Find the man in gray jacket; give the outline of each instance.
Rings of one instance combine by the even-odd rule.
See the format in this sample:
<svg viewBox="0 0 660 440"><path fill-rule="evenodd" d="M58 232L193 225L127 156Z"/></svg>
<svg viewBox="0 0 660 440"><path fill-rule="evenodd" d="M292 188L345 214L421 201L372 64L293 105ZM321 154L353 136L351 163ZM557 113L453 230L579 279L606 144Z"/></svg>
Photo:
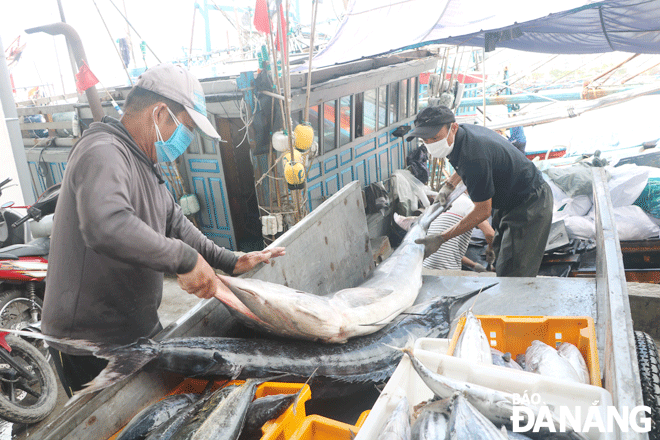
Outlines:
<svg viewBox="0 0 660 440"><path fill-rule="evenodd" d="M163 272L177 274L179 284L184 290L201 298L232 294L216 275L213 268L232 274L245 273L260 263L284 254L283 247L249 253L238 258L230 251L217 246L203 235L184 215L163 183L159 163L172 161L186 150L196 128L215 140L221 138L207 118L204 96L200 82L181 66L161 64L144 72L127 97L121 122L107 116L101 123L92 123L70 153L54 218L42 323L43 333L59 338L83 339L99 343L128 344L142 337L151 337L162 329L157 312L162 298ZM69 396L96 376L108 362L66 346L52 344L51 349L58 373Z"/></svg>

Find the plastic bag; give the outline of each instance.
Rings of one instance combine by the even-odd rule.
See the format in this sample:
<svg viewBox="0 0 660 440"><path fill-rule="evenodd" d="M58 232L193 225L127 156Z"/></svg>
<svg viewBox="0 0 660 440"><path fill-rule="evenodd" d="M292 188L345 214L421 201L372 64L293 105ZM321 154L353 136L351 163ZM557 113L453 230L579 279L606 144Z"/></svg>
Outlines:
<svg viewBox="0 0 660 440"><path fill-rule="evenodd" d="M592 166L581 162L576 164L568 166L551 168L544 171L553 182L565 193L571 197L582 195L589 195L593 194L593 189ZM609 181L609 172L608 179Z"/></svg>
<svg viewBox="0 0 660 440"><path fill-rule="evenodd" d="M608 184L613 208L632 205L640 195L647 184L649 173L647 167L641 167L630 164L619 167L607 167L612 177Z"/></svg>
<svg viewBox="0 0 660 440"><path fill-rule="evenodd" d="M583 216L570 216L563 218L569 239L586 239L595 238L595 223L593 217Z"/></svg>
<svg viewBox="0 0 660 440"><path fill-rule="evenodd" d="M632 206L614 207L614 215L618 233L620 240L643 240L649 238L658 238L660 235L660 226L651 221L646 213L638 206Z"/></svg>

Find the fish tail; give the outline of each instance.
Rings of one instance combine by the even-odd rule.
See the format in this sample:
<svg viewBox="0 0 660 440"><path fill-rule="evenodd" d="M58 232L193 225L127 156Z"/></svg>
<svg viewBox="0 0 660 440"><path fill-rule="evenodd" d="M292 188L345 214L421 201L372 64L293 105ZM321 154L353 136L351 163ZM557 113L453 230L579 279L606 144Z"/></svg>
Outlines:
<svg viewBox="0 0 660 440"><path fill-rule="evenodd" d="M78 398L90 393L104 389L128 377L139 370L160 354L160 344L145 338L141 338L137 342L123 346L106 346L94 352L94 355L108 360L108 364L105 369L81 390L77 392L74 398ZM67 405L74 401L71 399Z"/></svg>

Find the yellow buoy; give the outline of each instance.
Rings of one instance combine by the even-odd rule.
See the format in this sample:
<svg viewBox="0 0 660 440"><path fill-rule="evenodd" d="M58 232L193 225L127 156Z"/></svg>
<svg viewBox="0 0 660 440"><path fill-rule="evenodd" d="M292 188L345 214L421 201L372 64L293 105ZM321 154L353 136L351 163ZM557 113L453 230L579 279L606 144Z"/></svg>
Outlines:
<svg viewBox="0 0 660 440"><path fill-rule="evenodd" d="M290 151L283 154L284 173L285 179L290 190L303 189L305 180L305 169L302 156L298 151L294 151L293 160L291 160L291 153Z"/></svg>
<svg viewBox="0 0 660 440"><path fill-rule="evenodd" d="M314 131L311 125L305 124L298 124L294 130L295 140L295 148L301 151L307 151L311 147L314 140Z"/></svg>

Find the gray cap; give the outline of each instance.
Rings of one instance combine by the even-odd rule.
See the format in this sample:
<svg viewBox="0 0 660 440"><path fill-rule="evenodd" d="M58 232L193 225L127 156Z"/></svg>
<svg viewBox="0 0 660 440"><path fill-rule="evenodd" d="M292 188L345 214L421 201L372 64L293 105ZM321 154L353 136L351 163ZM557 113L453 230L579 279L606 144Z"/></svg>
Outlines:
<svg viewBox="0 0 660 440"><path fill-rule="evenodd" d="M164 63L150 68L139 76L136 86L143 88L183 105L189 115L200 130L206 135L219 140L221 137L206 116L207 115L204 94L201 84L189 71L179 65Z"/></svg>

